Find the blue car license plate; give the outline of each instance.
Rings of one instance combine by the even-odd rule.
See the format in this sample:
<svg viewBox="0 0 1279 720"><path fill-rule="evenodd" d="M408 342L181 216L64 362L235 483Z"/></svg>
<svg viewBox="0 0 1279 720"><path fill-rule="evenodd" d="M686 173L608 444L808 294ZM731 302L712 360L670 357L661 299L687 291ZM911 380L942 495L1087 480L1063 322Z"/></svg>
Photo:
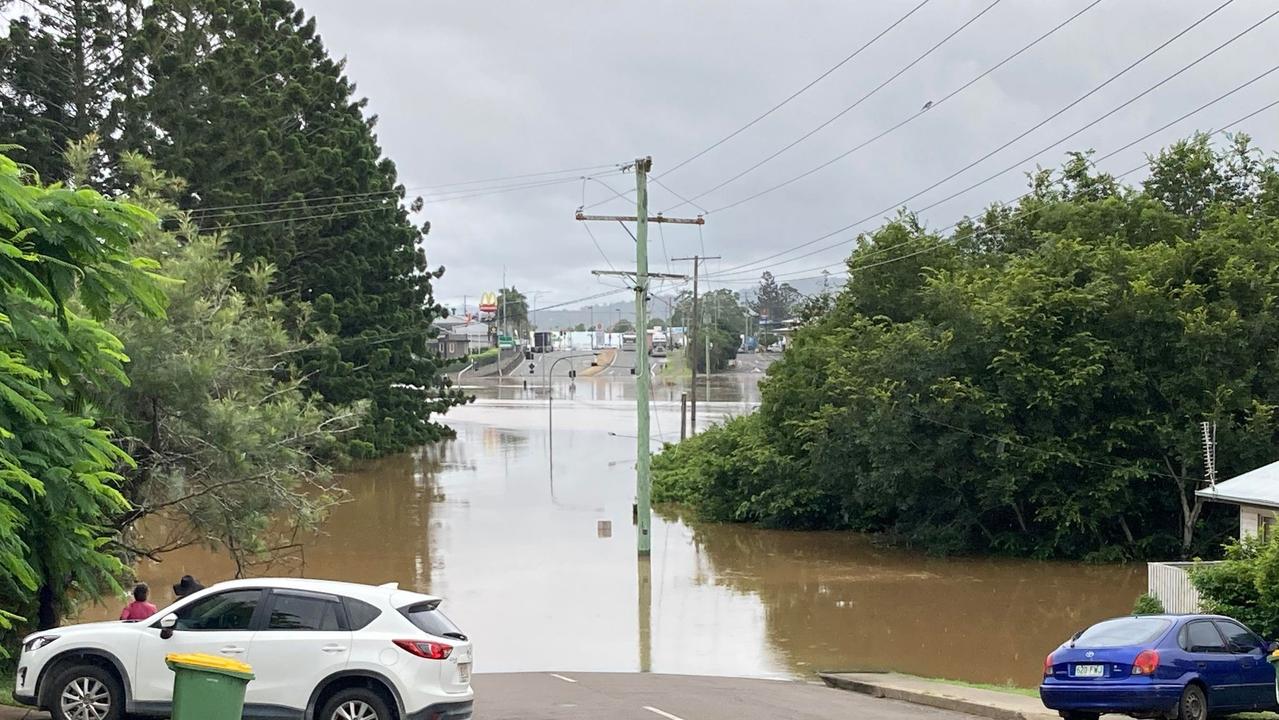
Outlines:
<svg viewBox="0 0 1279 720"><path fill-rule="evenodd" d="M1073 677L1090 678L1102 677L1104 674L1104 665L1098 664L1075 664L1073 670Z"/></svg>

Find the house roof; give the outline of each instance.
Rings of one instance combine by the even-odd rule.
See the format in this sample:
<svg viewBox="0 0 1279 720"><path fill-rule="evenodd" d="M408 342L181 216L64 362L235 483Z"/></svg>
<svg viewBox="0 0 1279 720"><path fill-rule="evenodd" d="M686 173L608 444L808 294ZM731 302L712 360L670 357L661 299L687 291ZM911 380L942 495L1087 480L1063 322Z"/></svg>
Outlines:
<svg viewBox="0 0 1279 720"><path fill-rule="evenodd" d="M1279 508L1279 462L1274 462L1230 479L1216 483L1215 487L1210 487L1199 490L1196 495L1207 500L1237 504Z"/></svg>

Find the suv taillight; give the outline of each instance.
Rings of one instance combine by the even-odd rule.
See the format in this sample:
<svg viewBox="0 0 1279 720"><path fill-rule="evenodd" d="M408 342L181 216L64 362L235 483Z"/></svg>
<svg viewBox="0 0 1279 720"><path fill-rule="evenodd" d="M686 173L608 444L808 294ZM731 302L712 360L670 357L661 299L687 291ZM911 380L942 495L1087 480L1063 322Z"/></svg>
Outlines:
<svg viewBox="0 0 1279 720"><path fill-rule="evenodd" d="M441 660L448 658L453 648L449 645L430 641L406 640L394 640L393 643L397 646L413 655L426 659Z"/></svg>
<svg viewBox="0 0 1279 720"><path fill-rule="evenodd" d="M1045 657L1043 668L1043 673L1044 677L1050 677L1053 673L1053 657L1051 653Z"/></svg>
<svg viewBox="0 0 1279 720"><path fill-rule="evenodd" d="M1151 649L1147 649L1139 653L1134 660L1132 674L1135 675L1145 675L1150 676L1154 674L1158 667L1159 663L1159 655L1157 651Z"/></svg>

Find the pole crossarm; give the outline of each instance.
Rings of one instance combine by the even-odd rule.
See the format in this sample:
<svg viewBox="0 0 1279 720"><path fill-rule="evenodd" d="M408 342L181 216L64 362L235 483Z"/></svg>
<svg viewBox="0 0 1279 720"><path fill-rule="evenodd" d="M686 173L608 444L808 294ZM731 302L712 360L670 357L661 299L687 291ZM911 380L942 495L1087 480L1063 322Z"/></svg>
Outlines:
<svg viewBox="0 0 1279 720"><path fill-rule="evenodd" d="M634 271L614 271L592 270L592 274L598 276L617 276L630 277L638 274ZM653 278L679 280L688 280L690 276L676 274L648 272L646 277Z"/></svg>
<svg viewBox="0 0 1279 720"><path fill-rule="evenodd" d="M575 216L578 221L628 222L638 222L640 216L600 215L589 215L579 211ZM674 224L705 225L704 217L689 218L669 218L659 215L646 217L647 222Z"/></svg>

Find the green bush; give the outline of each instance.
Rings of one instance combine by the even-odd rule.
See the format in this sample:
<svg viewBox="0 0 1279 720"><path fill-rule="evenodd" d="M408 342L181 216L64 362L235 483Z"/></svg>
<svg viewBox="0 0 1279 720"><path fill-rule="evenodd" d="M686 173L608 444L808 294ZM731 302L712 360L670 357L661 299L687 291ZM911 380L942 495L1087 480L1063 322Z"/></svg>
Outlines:
<svg viewBox="0 0 1279 720"><path fill-rule="evenodd" d="M490 348L475 354L470 358L476 368L482 367L497 361L499 357L499 350L496 348Z"/></svg>
<svg viewBox="0 0 1279 720"><path fill-rule="evenodd" d="M1147 615L1162 614L1166 612L1164 605L1159 599L1149 594L1143 594L1137 598L1134 604L1133 611L1133 615Z"/></svg>
<svg viewBox="0 0 1279 720"><path fill-rule="evenodd" d="M1225 547L1225 560L1219 563L1198 565L1190 571L1191 581L1201 595L1201 611L1233 617L1269 640L1279 637L1279 587L1279 541L1264 542L1250 536L1242 541L1233 541Z"/></svg>
<svg viewBox="0 0 1279 720"><path fill-rule="evenodd" d="M653 497L656 502L678 503L693 506L703 518L716 521L752 522L771 527L808 528L829 526L834 520L827 513L838 505L835 499L801 480L793 462L777 453L774 445L766 441L761 416L757 413L732 419L722 425L715 426L677 445L668 445L653 461Z"/></svg>

